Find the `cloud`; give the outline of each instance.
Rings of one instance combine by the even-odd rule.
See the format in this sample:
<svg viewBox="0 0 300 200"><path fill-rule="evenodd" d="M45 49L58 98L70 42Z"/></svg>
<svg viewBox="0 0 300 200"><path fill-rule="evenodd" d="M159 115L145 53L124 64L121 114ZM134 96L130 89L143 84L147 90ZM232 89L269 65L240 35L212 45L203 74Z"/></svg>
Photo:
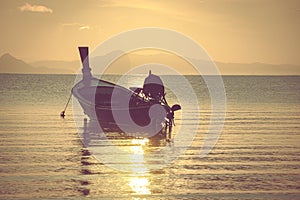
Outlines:
<svg viewBox="0 0 300 200"><path fill-rule="evenodd" d="M28 3L25 3L23 6L19 7L19 10L22 12L26 11L33 12L51 13L53 12L53 10L45 6L39 5L32 5Z"/></svg>
<svg viewBox="0 0 300 200"><path fill-rule="evenodd" d="M92 28L89 26L81 26L80 25L79 30L88 30Z"/></svg>
<svg viewBox="0 0 300 200"><path fill-rule="evenodd" d="M90 30L94 29L90 26L85 24L76 23L77 22L73 23L65 23L61 24L62 26L67 27L74 27L79 30L82 31L86 30Z"/></svg>

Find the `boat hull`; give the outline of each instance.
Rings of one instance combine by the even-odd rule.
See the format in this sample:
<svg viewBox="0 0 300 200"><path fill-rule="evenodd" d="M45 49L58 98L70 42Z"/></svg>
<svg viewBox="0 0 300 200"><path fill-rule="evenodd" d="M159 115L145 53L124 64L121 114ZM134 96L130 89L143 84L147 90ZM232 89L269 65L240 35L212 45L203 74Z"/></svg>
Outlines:
<svg viewBox="0 0 300 200"><path fill-rule="evenodd" d="M111 84L111 86L103 85L99 85L99 83L94 83L98 81L97 79L88 84L80 82L73 87L72 92L79 102L85 113L91 120L97 120L103 130L112 127L116 128L116 127L125 132L145 132L153 134L153 132L159 132L165 125L167 112L164 107L158 103L145 101L133 92L122 87ZM114 97L112 91L117 94Z"/></svg>

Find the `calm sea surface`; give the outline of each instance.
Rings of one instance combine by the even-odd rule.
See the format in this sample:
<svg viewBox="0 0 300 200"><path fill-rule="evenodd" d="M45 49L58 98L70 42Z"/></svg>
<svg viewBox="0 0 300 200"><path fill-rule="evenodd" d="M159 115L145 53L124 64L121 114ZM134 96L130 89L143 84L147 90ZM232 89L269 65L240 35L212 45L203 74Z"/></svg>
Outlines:
<svg viewBox="0 0 300 200"><path fill-rule="evenodd" d="M81 199L85 197L97 199L213 199L300 199L300 76L223 76L227 99L226 119L224 128L216 145L210 153L204 158L199 157L200 149L209 124L210 116L210 97L202 78L195 76L186 77L194 89L201 109L197 111L191 101L189 93L185 92L185 87L178 85L184 100L182 109L191 114L185 119L181 118L180 112L176 113L176 127L184 126L189 127L196 123L200 123L193 142L182 155L166 167L141 173L123 172L108 167L105 163L91 155L91 152L82 145L73 116L72 101L67 110L65 119L61 119L59 115L66 103L75 79L74 75L17 75L1 74L0 79L0 150L0 199L37 199L54 198ZM168 147L176 144L163 141L143 144L138 142L127 145L133 141L125 140L115 140L113 144L132 151L132 154L143 155L160 148ZM133 86L141 86L144 76L138 76L127 82ZM177 76L166 76L162 79L169 84L177 84ZM167 98L171 104L178 102L171 91L167 91ZM118 159L118 154L103 151L103 153ZM117 80L118 76L107 76L107 80ZM135 166L131 159L125 165Z"/></svg>

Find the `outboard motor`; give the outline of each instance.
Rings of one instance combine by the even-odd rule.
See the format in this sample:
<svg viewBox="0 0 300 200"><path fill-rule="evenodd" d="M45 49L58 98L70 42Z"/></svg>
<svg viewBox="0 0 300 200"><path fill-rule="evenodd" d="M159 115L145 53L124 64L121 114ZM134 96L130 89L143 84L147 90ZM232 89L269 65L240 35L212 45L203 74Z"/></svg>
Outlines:
<svg viewBox="0 0 300 200"><path fill-rule="evenodd" d="M174 112L181 109L181 106L177 104L176 104L171 107L169 106L165 98L165 90L164 85L160 77L151 73L151 71L150 69L148 77L145 79L143 87L143 92L146 97L158 102L159 103L164 106L165 109L167 114L166 118L168 119L167 124L168 125L171 131L172 126L175 125L174 122Z"/></svg>
<svg viewBox="0 0 300 200"><path fill-rule="evenodd" d="M148 77L145 79L143 87L143 93L144 93L146 97L151 98L155 100L159 101L165 96L164 87L163 83L159 76L152 74L150 69Z"/></svg>

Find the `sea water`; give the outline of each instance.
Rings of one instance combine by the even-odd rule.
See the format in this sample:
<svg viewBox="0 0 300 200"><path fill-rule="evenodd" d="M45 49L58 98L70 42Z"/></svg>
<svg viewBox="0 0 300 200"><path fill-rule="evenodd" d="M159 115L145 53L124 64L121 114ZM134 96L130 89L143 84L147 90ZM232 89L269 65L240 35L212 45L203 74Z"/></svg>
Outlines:
<svg viewBox="0 0 300 200"><path fill-rule="evenodd" d="M81 199L85 196L96 199L252 199L300 199L300 76L223 76L226 95L226 117L224 127L215 146L207 156L200 158L199 153L209 126L212 105L209 92L203 78L199 76L185 76L191 85L197 98L198 105L194 104L184 86L176 85L180 92L183 108L189 115L182 118L181 111L175 114L175 127L198 125L193 141L180 156L171 163L153 170L149 169L142 172L120 171L110 167L107 163L95 156L82 143L79 132L83 127L75 123L74 109L71 101L66 111L65 119L60 118L59 114L64 108L75 80L75 75L34 75L0 74L0 150L0 199L28 199L61 198ZM143 144L135 142L128 146L128 140L114 140L113 145L132 150L133 154L143 155L157 149L175 145L174 141L168 142L164 141L154 144ZM124 86L142 86L144 76L131 76L123 82ZM165 84L178 84L178 76L163 76ZM167 98L170 104L178 103L178 98L167 88ZM104 156L119 157L113 152L103 152ZM119 76L108 76L107 80L117 81ZM133 161L129 159L125 165L133 165Z"/></svg>

